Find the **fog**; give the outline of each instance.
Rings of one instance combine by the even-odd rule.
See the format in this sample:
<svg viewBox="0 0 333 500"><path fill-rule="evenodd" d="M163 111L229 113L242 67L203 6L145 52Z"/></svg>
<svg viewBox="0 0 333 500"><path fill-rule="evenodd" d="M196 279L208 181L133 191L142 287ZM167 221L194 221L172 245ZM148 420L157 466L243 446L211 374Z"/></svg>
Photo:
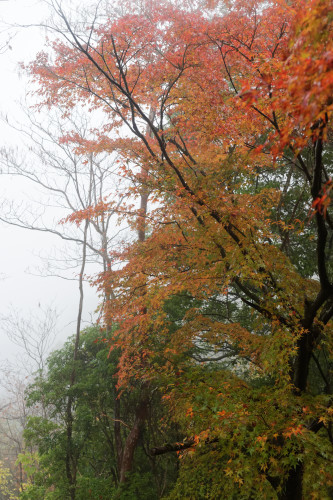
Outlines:
<svg viewBox="0 0 333 500"><path fill-rule="evenodd" d="M66 337L74 333L79 299L77 276L79 270L73 269L53 274L62 274L66 279L47 275L46 268L54 263L54 256L62 255L65 260L68 250L56 236L0 223L1 244L0 249L0 318L4 318L12 312L24 318L32 314L41 316L47 307L55 308L59 315L56 326L57 333L54 347L60 346ZM45 30L37 26L50 15L49 8L46 3L29 0L9 0L0 2L1 48L0 110L2 118L0 122L0 148L15 148L19 154L27 140L17 131L10 127L6 121L23 123L27 120L19 104L26 100L27 93L31 88L27 76L20 70L19 63L31 61L37 52L43 48L45 37ZM13 205L20 206L41 199L38 189L22 179L9 177L2 172L0 179L0 191L1 203L11 201ZM8 358L15 366L23 355L22 350L8 339L5 322L0 321L1 346L0 363ZM83 322L83 326L91 322L98 303L96 291L86 282ZM21 28L14 25L36 25L28 28ZM57 219L57 214L53 209L51 217ZM64 215L59 210L59 219Z"/></svg>

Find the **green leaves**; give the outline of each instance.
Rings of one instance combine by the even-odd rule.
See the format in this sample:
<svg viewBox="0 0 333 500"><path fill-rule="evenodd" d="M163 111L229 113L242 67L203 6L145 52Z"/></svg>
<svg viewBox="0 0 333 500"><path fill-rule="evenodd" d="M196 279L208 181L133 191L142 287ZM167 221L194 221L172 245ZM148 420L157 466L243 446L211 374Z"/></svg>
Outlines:
<svg viewBox="0 0 333 500"><path fill-rule="evenodd" d="M76 418L73 434L78 461L88 467L89 446L95 451L95 438L101 430L112 440L110 420L115 416L105 381L116 374L118 385L126 393L125 405L128 410L140 389L163 384L172 419L195 446L185 453L174 498L278 498L287 487L307 498L329 495L328 450L332 421L323 402L332 389L332 287L330 193L332 170L330 162L332 72L329 5L324 0L298 1L292 3L236 0L212 15L211 6L203 5L203 12L167 3L125 4L124 11L89 33L85 45L77 37L54 43L54 65L42 54L30 68L40 85L38 93L45 103L56 102L66 106L89 105L104 112L106 125L87 141L68 135L85 155L100 151L117 151L123 162L116 174L133 183L125 186L126 200L116 209L141 236L111 253L117 265L96 278L96 285L106 291L105 325L117 325L106 343L119 354L107 362L98 349L82 347L77 363L77 383L71 388ZM63 415L71 353L67 351L50 359L49 379L35 384L30 397L38 402L43 394L53 417ZM70 216L71 221L93 220L113 210L115 205L97 201L96 206ZM313 464L323 473L322 480L309 481ZM149 207L135 209L135 201L151 199ZM308 216L312 203L317 210L314 218ZM325 451L321 456L313 436ZM321 348L326 356L313 357ZM61 20L69 23L60 9ZM122 136L126 124L128 137Z"/></svg>

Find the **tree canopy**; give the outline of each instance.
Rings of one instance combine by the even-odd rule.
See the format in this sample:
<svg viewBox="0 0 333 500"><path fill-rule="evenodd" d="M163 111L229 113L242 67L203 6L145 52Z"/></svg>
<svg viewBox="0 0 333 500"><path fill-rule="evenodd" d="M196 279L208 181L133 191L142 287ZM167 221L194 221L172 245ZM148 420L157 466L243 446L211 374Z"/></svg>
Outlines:
<svg viewBox="0 0 333 500"><path fill-rule="evenodd" d="M105 328L114 334L104 337L111 350L119 348L118 386L121 391L139 379L145 392L158 383L175 421L182 426L185 442L191 443L182 456L180 478L170 498L274 498L284 499L329 498L332 491L332 333L333 293L331 249L333 241L331 211L333 75L332 2L327 0L293 1L236 1L190 4L164 1L128 2L120 9L110 7L106 22L96 19L75 30L57 0L53 4L59 23L55 29L63 36L28 67L36 83L40 106L60 106L69 111L80 104L88 111L104 112L106 124L85 138L74 132L62 137L81 153L118 152L119 172L128 193L124 200L103 198L87 209L74 213L68 220L77 224L114 211L140 233L137 241L128 241L111 252L112 267L96 277L96 286L111 293L104 309ZM148 195L148 208L138 208L138 199Z"/></svg>

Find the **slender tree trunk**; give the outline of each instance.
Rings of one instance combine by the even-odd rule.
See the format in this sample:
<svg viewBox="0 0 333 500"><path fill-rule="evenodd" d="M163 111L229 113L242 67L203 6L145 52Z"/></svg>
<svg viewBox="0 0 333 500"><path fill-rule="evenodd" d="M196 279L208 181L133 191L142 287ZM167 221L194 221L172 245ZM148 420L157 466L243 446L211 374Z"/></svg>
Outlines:
<svg viewBox="0 0 333 500"><path fill-rule="evenodd" d="M117 428L116 441L118 438L118 446L117 448L118 458L121 457L119 471L120 483L124 483L126 480L127 473L132 470L133 464L134 453L141 435L144 423L148 415L149 400L145 393L145 388L143 388L140 397L136 410L134 424L126 439L123 448L121 444L120 429L119 422L115 422L115 431ZM142 195L141 193L140 213L140 217L138 231L138 240L143 243L145 239L146 229L145 216L147 211L148 191L144 188ZM117 411L120 411L120 401L118 400L115 407L115 416Z"/></svg>
<svg viewBox="0 0 333 500"><path fill-rule="evenodd" d="M66 415L66 423L67 443L65 463L66 463L66 475L68 480L69 486L70 499L75 500L76 494L77 459L75 452L74 454L72 437L73 431L73 415L72 411L73 397L70 393L67 400ZM86 220L84 230L84 240L81 266L79 278L79 290L80 296L78 314L77 318L76 333L73 356L73 367L70 378L69 385L69 391L75 385L76 369L75 365L77 358L80 336L84 294L83 293L83 278L86 262L86 249L87 235L89 223L89 220Z"/></svg>
<svg viewBox="0 0 333 500"><path fill-rule="evenodd" d="M119 395L119 391L117 389L116 384L114 384L114 423L113 427L115 443L116 458L117 468L116 466L117 477L117 481L119 481L121 474L123 451L123 445L121 431L121 403ZM104 228L104 221L102 221L103 231L103 260L104 272L111 271L111 262L108 253L108 248L106 235L106 231ZM106 304L111 301L114 297L113 291L110 286L105 289L105 295L104 299ZM106 325L107 333L111 335L112 328L112 324L111 320L109 316L106 316Z"/></svg>
<svg viewBox="0 0 333 500"><path fill-rule="evenodd" d="M133 464L134 453L141 435L142 430L146 419L147 419L149 406L149 399L147 393L147 388L146 384L141 390L139 402L136 409L135 420L132 428L125 441L122 451L120 473L120 483L125 483L127 473L131 471ZM142 243L146 240L146 219L149 191L148 187L145 183L145 180L148 180L148 173L145 168L141 167L140 175L142 180L142 186L140 198L140 214L138 218L138 241ZM151 108L149 116L150 121L152 122L154 118L154 110ZM151 135L151 131L149 126L147 126L147 135ZM142 294L146 294L144 288ZM146 314L146 308L142 314Z"/></svg>

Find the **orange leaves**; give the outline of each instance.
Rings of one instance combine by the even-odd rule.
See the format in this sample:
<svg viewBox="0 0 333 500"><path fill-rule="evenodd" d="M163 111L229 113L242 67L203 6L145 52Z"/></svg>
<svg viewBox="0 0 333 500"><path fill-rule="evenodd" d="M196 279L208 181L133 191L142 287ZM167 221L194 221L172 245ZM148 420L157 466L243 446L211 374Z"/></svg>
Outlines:
<svg viewBox="0 0 333 500"><path fill-rule="evenodd" d="M302 435L304 433L305 429L301 424L294 427L291 427L287 428L283 434L287 439L290 439L294 436Z"/></svg>
<svg viewBox="0 0 333 500"><path fill-rule="evenodd" d="M131 120L131 98L140 106L153 106L162 126L167 119L172 126L166 134L172 140L179 133L191 143L191 154L200 155L200 151L210 155L209 164L220 149L213 141L223 139L224 147L234 143L242 136L250 136L264 126L278 134L274 156L290 143L296 148L302 147L308 139L317 137L315 123L331 112L330 96L332 92L332 57L331 42L327 34L330 30L329 1L314 0L304 10L302 1L296 2L293 9L284 1L273 7L260 2L250 7L239 1L234 3L224 16L215 16L211 21L195 12L191 12L165 4L153 3L149 8L149 15L129 13L98 28L96 46L90 48L96 56L95 65L87 56L88 52L76 51L59 41L52 46L58 55L53 66L49 63L45 54L40 54L30 69L42 85L40 92L49 104L51 98L71 106L89 99L113 118L120 117ZM137 107L135 113L139 117L142 113ZM103 79L97 76L102 69ZM257 147L255 152L260 153L262 148Z"/></svg>
<svg viewBox="0 0 333 500"><path fill-rule="evenodd" d="M327 126L327 121L332 113L333 105L331 97L333 89L333 47L331 34L332 26L332 20L330 14L332 10L332 2L324 0L314 0L306 3L306 9L301 1L292 28L290 43L290 54L286 61L284 72L281 72L281 87L285 87L286 93L281 101L282 106L286 112L288 107L288 116L284 128L286 133L284 143L291 138L296 126L304 133L293 138L295 145L298 149L302 148L309 139L316 140L319 133L318 121L323 121Z"/></svg>
<svg viewBox="0 0 333 500"><path fill-rule="evenodd" d="M318 197L314 200L312 204L312 208L314 211L319 213L326 217L327 211L327 209L331 201L331 197L330 194L332 190L333 186L333 184L332 179L329 179L324 185L322 189L322 196Z"/></svg>
<svg viewBox="0 0 333 500"><path fill-rule="evenodd" d="M93 132L91 140L82 141L76 134L69 134L62 140L74 142L80 154L117 151L120 155L117 176L133 184L126 189L127 200L137 199L144 189L153 201L146 218L126 202L119 206L106 200L67 219L78 224L85 218L94 218L114 210L136 230L147 224L150 236L142 246L134 244L116 252L121 262L119 270L105 276L105 284L111 280L118 299L107 309L121 325L119 337L128 347L136 336L147 343L153 329L166 333L161 310L167 298L187 292L201 302L224 294L240 280L264 297L255 303L267 318L292 300L292 305L284 316L287 322L299 309L299 303L288 288L292 273L276 248L275 226L284 233L293 226L279 221L272 224L271 215L278 203L277 188L255 190L254 183L261 169L275 169L273 161L286 147L309 138L311 106L315 105L320 115L328 91L331 60L329 38L319 33L313 48L309 39L318 28L331 25L322 0L312 0L311 6L320 19L313 28L310 14L306 13L298 1L291 8L288 2L230 2L223 15L206 16L183 7L155 2L146 5L147 11L127 5L124 15L109 19L94 32L94 45L77 47L58 42L53 45L55 61L41 53L30 69L41 85L39 92L48 104L52 101L70 106L88 103L103 111L107 122L101 129ZM171 339L169 355L178 350L181 340L187 349L196 336L214 347L222 338L238 347L240 353L257 361L264 340L234 321L233 326L206 321L193 307L185 317L176 340ZM329 185L323 197L315 202L315 208L323 213L327 210ZM275 280L282 293L266 292ZM123 137L123 123L129 127L129 137ZM138 291L147 284L144 298ZM154 110L152 119L147 109ZM126 337L131 328L136 332ZM140 314L146 307L147 315Z"/></svg>
<svg viewBox="0 0 333 500"><path fill-rule="evenodd" d="M106 152L119 154L114 167L122 194L121 203L111 197L67 219L78 224L85 218L96 219L115 211L132 231L127 240L109 256L116 264L96 279L97 287L109 293L104 309L106 323L115 325L110 346L121 351L118 380L120 386L139 380L163 385L173 418L195 439L194 457L200 448L213 441L224 460L218 467L242 489L242 481L255 492L267 482L267 498L274 497L265 476L286 478L297 462L316 448L306 427L314 419L325 425L331 417L322 406L315 409L316 397L306 393L308 384L295 382L297 377L317 369L309 356L317 341L330 338L322 325L330 308L323 304L315 266L314 223L304 224L311 197L309 186L313 179L313 141L326 141L332 105L332 52L330 2L322 0L273 2L236 0L209 16L177 4L150 2L141 11L136 4L123 17L115 16L94 32L94 46L88 49L56 43L54 65L42 54L31 68L41 85L40 94L48 105L52 101L70 106L88 103L105 113L105 124L84 142L72 132L62 139L75 145L79 154ZM326 217L332 193L332 181L327 181L312 208ZM148 196L148 208L138 208L138 198ZM316 197L325 171L319 171ZM145 236L138 241L133 234L139 230ZM301 163L296 155L307 148ZM230 489L222 498L236 497ZM306 261L308 269L298 265L300 260ZM236 475L241 466L243 477ZM252 471L259 471L254 481ZM307 366L299 367L305 358Z"/></svg>
<svg viewBox="0 0 333 500"><path fill-rule="evenodd" d="M265 435L261 435L263 436L257 436L256 441L262 445L263 446L264 446L267 440L267 436Z"/></svg>

